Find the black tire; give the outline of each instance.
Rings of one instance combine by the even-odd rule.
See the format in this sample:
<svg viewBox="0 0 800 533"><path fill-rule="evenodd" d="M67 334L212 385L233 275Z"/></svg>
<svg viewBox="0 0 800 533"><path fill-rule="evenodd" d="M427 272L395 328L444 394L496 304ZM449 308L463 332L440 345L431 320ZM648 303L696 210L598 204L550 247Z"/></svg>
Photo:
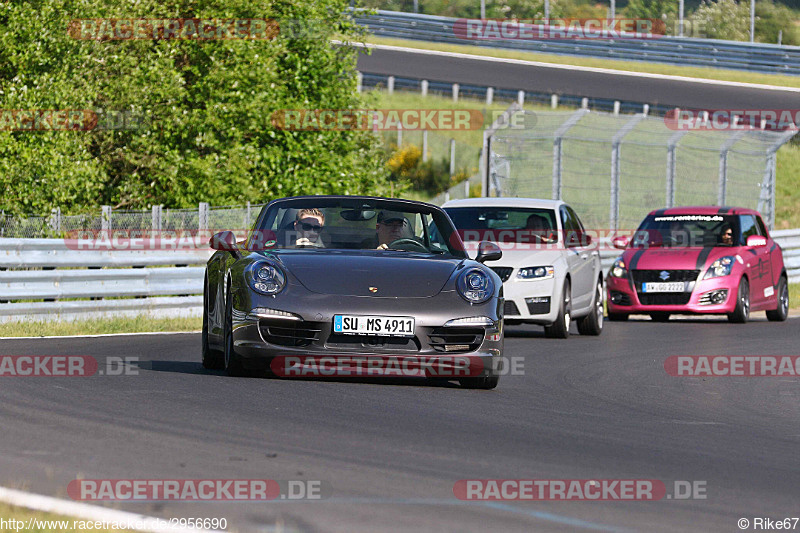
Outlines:
<svg viewBox="0 0 800 533"><path fill-rule="evenodd" d="M208 337L208 317L207 294L207 283L204 290L204 296L201 339L202 347L202 366L207 369L219 370L224 368L224 353L218 350L210 348Z"/></svg>
<svg viewBox="0 0 800 533"><path fill-rule="evenodd" d="M609 312L607 316L608 320L613 322L626 321L628 320L629 316L628 314L620 313L613 313Z"/></svg>
<svg viewBox="0 0 800 533"><path fill-rule="evenodd" d="M571 286L569 281L566 281L562 293L562 299L556 321L551 325L544 328L546 337L553 338L565 339L569 337L569 328L571 321Z"/></svg>
<svg viewBox="0 0 800 533"><path fill-rule="evenodd" d="M579 333L583 335L592 335L596 336L601 334L603 329L604 312L603 299L604 292L602 279L598 279L596 289L592 306L592 310L589 315L578 320L577 325Z"/></svg>
<svg viewBox="0 0 800 533"><path fill-rule="evenodd" d="M489 390L497 387L499 380L499 376L493 375L494 376L489 376L474 378L465 378L459 379L459 383L462 388L471 389L476 389Z"/></svg>
<svg viewBox="0 0 800 533"><path fill-rule="evenodd" d="M246 373L240 358L236 353L233 345L232 326L232 296L229 289L227 292L224 334L225 341L224 350L224 367L226 372L229 376L236 377L246 376Z"/></svg>
<svg viewBox="0 0 800 533"><path fill-rule="evenodd" d="M671 315L667 312L653 312L655 313L650 313L651 320L658 322L665 322L669 321Z"/></svg>
<svg viewBox="0 0 800 533"><path fill-rule="evenodd" d="M787 277L781 276L777 290L777 306L775 310L766 311L766 315L769 321L784 321L788 318L789 300L788 286L786 278Z"/></svg>
<svg viewBox="0 0 800 533"><path fill-rule="evenodd" d="M750 309L750 296L749 283L746 277L742 277L739 284L737 292L737 301L735 309L733 313L728 314L728 320L733 323L746 323L749 317Z"/></svg>

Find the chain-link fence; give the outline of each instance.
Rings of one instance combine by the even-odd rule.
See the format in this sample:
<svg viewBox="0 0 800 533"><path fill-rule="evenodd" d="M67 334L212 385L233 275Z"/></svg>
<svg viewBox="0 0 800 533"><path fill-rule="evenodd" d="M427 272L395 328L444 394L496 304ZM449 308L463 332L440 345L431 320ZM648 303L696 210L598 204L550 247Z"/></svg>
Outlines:
<svg viewBox="0 0 800 533"><path fill-rule="evenodd" d="M664 119L642 115L618 115L581 109L573 112L531 112L516 108L508 112L524 114L523 127L503 127L487 135L484 149L488 156L483 176L486 195L563 199L574 206L588 227L634 228L652 209L682 205L732 205L759 209L773 227L775 212L775 152L796 133L795 129L780 132L755 129L699 130L679 129Z"/></svg>
<svg viewBox="0 0 800 533"><path fill-rule="evenodd" d="M251 228L264 204L248 204L244 206L210 206L206 203L200 203L197 209L165 209L161 206L154 206L149 210L115 210L108 206L101 206L96 213L77 215L61 215L60 209L54 208L50 216L13 216L0 213L0 238L56 238L82 231L168 231L229 230L244 234L247 229Z"/></svg>

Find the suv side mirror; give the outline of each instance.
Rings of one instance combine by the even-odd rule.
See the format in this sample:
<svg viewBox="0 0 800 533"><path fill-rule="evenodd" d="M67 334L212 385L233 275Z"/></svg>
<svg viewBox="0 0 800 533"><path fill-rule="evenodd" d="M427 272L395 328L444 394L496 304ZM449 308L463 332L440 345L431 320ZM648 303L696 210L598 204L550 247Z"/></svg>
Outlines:
<svg viewBox="0 0 800 533"><path fill-rule="evenodd" d="M476 262L483 263L487 261L495 261L501 259L502 255L502 250L495 243L487 241L481 241L478 248L478 253L476 258Z"/></svg>

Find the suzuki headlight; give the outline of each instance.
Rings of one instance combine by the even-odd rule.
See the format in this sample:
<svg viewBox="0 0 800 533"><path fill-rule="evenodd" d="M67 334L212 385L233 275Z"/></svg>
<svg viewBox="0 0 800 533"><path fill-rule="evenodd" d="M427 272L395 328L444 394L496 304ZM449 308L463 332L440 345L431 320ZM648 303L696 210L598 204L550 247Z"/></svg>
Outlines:
<svg viewBox="0 0 800 533"><path fill-rule="evenodd" d="M487 301L494 295L494 283L491 277L481 269L473 268L466 271L459 276L457 282L457 289L460 295L471 304L479 304Z"/></svg>
<svg viewBox="0 0 800 533"><path fill-rule="evenodd" d="M614 262L609 274L613 277L620 278L627 277L627 269L625 264L622 258L619 258Z"/></svg>
<svg viewBox="0 0 800 533"><path fill-rule="evenodd" d="M536 267L529 267L518 269L517 278L521 280L532 280L549 279L554 277L554 266L538 266Z"/></svg>
<svg viewBox="0 0 800 533"><path fill-rule="evenodd" d="M248 279L249 284L256 292L267 295L274 295L280 292L284 287L287 279L281 269L274 265L264 262L255 262L248 266L245 273Z"/></svg>
<svg viewBox="0 0 800 533"><path fill-rule="evenodd" d="M707 271L703 279L708 279L718 277L726 276L730 274L735 260L734 256L725 256L714 261Z"/></svg>

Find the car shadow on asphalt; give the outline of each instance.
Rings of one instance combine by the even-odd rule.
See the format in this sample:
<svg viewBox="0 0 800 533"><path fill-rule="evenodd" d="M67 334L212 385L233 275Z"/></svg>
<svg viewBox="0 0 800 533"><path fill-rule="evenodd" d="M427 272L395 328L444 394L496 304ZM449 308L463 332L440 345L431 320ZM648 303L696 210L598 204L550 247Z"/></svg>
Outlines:
<svg viewBox="0 0 800 533"><path fill-rule="evenodd" d="M289 381L308 381L331 382L361 384L374 384L404 386L421 386L439 388L460 388L456 382L439 379L430 379L418 377L397 377L393 376L379 377L324 377L312 376L278 377L270 375L263 371L254 370L246 376L240 377L233 377L229 379L259 379ZM200 362L158 360L154 361L140 361L134 364L138 369L159 372L227 377L225 370L213 370L205 369Z"/></svg>

